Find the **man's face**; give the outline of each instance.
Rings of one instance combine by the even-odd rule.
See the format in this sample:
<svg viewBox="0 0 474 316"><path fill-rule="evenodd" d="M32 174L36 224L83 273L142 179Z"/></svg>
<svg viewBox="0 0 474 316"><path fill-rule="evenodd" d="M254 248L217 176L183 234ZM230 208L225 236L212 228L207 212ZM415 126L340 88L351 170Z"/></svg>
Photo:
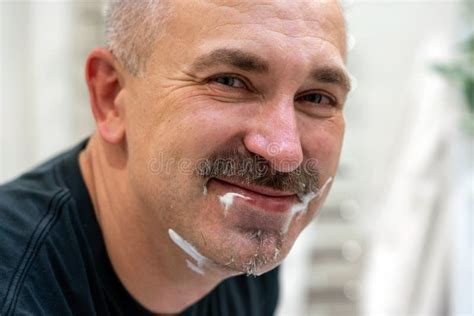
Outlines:
<svg viewBox="0 0 474 316"><path fill-rule="evenodd" d="M347 94L344 73L345 36L341 14L336 4L313 1L242 1L182 1L175 3L164 35L157 43L142 77L127 79L120 98L125 106L129 180L133 193L140 199L140 215L143 219L143 232L159 252L165 238L169 241L168 230L172 229L202 254L212 266L237 272L261 273L274 267L285 257L298 235L311 220L325 199L330 182L337 168L344 131L342 107ZM215 164L221 159L231 159L230 174ZM265 165L270 172L257 177L257 162ZM197 172L194 167L203 165L214 169ZM251 172L239 172L246 160Z"/></svg>

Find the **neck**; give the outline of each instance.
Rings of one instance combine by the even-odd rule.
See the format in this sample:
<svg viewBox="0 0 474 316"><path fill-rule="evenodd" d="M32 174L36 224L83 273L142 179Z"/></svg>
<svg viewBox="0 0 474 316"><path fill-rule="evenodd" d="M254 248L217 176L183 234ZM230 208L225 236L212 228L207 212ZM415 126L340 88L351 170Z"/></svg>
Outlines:
<svg viewBox="0 0 474 316"><path fill-rule="evenodd" d="M218 272L214 273L198 274L188 269L184 263L189 257L172 242L167 231L158 231L157 226L147 219L145 208L134 194L130 187L126 165L126 149L116 145L108 144L96 134L90 139L84 151L80 153L79 162L85 183L91 197L97 219L100 226L111 263L122 284L137 301L146 308L157 313L178 313L204 296L214 288L225 276Z"/></svg>

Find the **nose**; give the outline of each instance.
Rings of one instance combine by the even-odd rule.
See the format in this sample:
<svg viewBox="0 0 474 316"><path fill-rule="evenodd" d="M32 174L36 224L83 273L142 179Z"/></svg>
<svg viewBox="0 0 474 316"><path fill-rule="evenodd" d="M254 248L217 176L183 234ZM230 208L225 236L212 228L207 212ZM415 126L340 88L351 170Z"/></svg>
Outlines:
<svg viewBox="0 0 474 316"><path fill-rule="evenodd" d="M244 146L251 152L265 158L275 170L282 172L290 172L296 169L303 162L303 153L294 108L293 99L285 100L266 106L262 105L261 111L254 117L251 130L248 131L244 138Z"/></svg>

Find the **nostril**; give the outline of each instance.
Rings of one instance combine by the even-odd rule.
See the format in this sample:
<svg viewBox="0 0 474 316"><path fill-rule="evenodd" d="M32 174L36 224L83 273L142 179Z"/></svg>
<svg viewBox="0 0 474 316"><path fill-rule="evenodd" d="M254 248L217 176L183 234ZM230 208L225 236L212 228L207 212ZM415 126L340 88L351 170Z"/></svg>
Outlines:
<svg viewBox="0 0 474 316"><path fill-rule="evenodd" d="M268 159L268 154L267 150L269 142L266 139L262 134L256 133L248 133L243 140L244 145L248 151L260 156L266 159Z"/></svg>

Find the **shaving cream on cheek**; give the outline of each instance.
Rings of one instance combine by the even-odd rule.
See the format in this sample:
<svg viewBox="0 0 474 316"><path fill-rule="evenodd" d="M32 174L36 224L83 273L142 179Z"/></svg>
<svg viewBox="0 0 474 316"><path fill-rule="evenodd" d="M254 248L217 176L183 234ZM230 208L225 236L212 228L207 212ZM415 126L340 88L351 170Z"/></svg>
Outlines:
<svg viewBox="0 0 474 316"><path fill-rule="evenodd" d="M202 275L204 275L204 267L208 264L209 260L198 252L198 250L173 230L169 228L168 232L171 240L188 255L193 259L194 259L195 263L187 259L186 262L187 265L192 271Z"/></svg>

